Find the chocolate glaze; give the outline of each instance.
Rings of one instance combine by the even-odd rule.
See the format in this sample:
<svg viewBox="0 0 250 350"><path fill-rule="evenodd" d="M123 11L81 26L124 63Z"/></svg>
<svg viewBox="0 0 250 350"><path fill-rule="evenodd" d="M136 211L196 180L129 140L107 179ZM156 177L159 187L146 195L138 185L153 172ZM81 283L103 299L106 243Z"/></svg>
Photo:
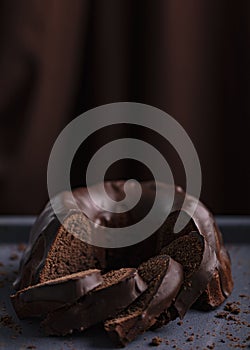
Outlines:
<svg viewBox="0 0 250 350"><path fill-rule="evenodd" d="M155 280L149 284L149 289L151 284L158 284L148 301L139 312L133 311L131 317L124 319L123 314L123 311L119 319L119 314L112 320L105 321L105 329L114 341L121 346L125 346L129 342L130 342L139 334L144 332L148 329L155 323L162 312L162 310L166 310L170 307L180 288L183 282L183 270L181 265L166 255L163 255L158 258L162 258L163 262L167 263L167 269L162 262L161 267L166 270L159 282L158 280L159 276L155 276ZM131 307L133 310L133 303ZM148 291L144 292L148 294Z"/></svg>
<svg viewBox="0 0 250 350"><path fill-rule="evenodd" d="M216 254L215 252L207 242L201 235L203 248L202 258L201 262L197 269L188 279L189 284L185 283L178 294L174 303L174 307L177 309L179 317L183 318L185 314L206 288L207 284L211 279L216 268L218 264ZM165 247L161 251L162 254L166 254ZM189 234L197 234L199 233L192 232Z"/></svg>
<svg viewBox="0 0 250 350"><path fill-rule="evenodd" d="M60 307L61 307L67 303L71 303L87 293L101 284L103 280L101 275L100 270L89 270L82 273L78 273L70 275L47 282L38 284L19 291L15 294L11 296L11 301L16 312L19 318L34 317L39 317Z"/></svg>
<svg viewBox="0 0 250 350"><path fill-rule="evenodd" d="M70 333L74 330L79 330L81 331L110 317L112 317L118 312L125 308L139 296L142 292L146 290L147 286L138 274L135 268L127 268L124 275L111 285L98 287L76 302L70 305L58 309L48 314L45 320L41 323L47 335L65 335ZM105 275L103 277L105 281Z"/></svg>
<svg viewBox="0 0 250 350"><path fill-rule="evenodd" d="M175 238L194 230L198 231L204 238L205 245L203 261L199 270L194 277L192 288L186 295L188 301L184 303L180 295L179 301L176 305L181 316L185 313L187 307L196 296L202 293L212 276L214 269L218 269L223 296L227 297L231 292L233 285L231 274L231 266L228 254L223 245L221 234L214 220L212 215L202 203L198 202L197 206L190 222L185 229L178 234L167 235L165 230L168 226L169 218L153 235L141 242L130 247L113 249L95 248L92 253L100 263L100 267L106 269L118 268L124 266L137 266L143 261L159 253L163 246ZM31 284L39 283L40 273L44 266L52 244L57 234L60 225L50 203L49 203L38 218L31 231L29 244L21 262L19 273L14 285L17 290ZM74 190L74 196L80 209L94 222L111 227L118 227L130 225L138 221L147 214L153 203L155 196L155 182L142 182L142 196L138 204L130 211L120 214L112 213L113 207L108 211L103 211L96 207L90 199L86 188L81 188ZM185 194L180 187L176 187L174 203L171 208L171 215L177 215L180 210L190 216L191 210L197 203L193 197L188 194L184 209L182 206ZM71 201L68 193L64 192L52 199L56 205L56 212L61 218L65 218L77 210L74 202ZM125 181L112 181L105 184L107 193L115 200L119 201L124 198L123 186ZM159 212L167 213L170 205L169 198L171 185L160 184L160 199L158 208ZM96 184L93 188L98 196L100 186ZM101 196L98 200L103 201Z"/></svg>

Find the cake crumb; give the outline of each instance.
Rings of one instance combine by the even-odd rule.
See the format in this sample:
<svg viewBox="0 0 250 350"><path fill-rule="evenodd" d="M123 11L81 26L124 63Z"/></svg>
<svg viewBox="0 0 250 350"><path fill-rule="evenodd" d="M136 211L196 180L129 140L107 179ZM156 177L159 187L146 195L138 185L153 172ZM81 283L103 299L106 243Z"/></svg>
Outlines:
<svg viewBox="0 0 250 350"><path fill-rule="evenodd" d="M23 252L26 248L26 244L22 243L20 243L19 245L18 243L17 249L19 252Z"/></svg>
<svg viewBox="0 0 250 350"><path fill-rule="evenodd" d="M222 312L224 311L217 313L215 316L216 318L227 319L228 313L229 312Z"/></svg>
<svg viewBox="0 0 250 350"><path fill-rule="evenodd" d="M17 254L15 253L14 253L10 255L9 258L9 259L13 261L13 260L17 260L19 258Z"/></svg>
<svg viewBox="0 0 250 350"><path fill-rule="evenodd" d="M159 346L162 342L162 338L161 338L157 336L153 338L152 339L150 345L153 346Z"/></svg>
<svg viewBox="0 0 250 350"><path fill-rule="evenodd" d="M187 340L188 342L192 342L194 340L194 336L192 335L188 337Z"/></svg>
<svg viewBox="0 0 250 350"><path fill-rule="evenodd" d="M238 306L239 304L239 302L229 302L224 306L224 310L236 315L237 314L239 314L241 310L240 309Z"/></svg>
<svg viewBox="0 0 250 350"><path fill-rule="evenodd" d="M157 346L161 344L162 343L162 339L159 337L155 337L153 338L152 339L150 345L153 346Z"/></svg>
<svg viewBox="0 0 250 350"><path fill-rule="evenodd" d="M239 294L239 297L242 298L250 298L250 296L245 294Z"/></svg>
<svg viewBox="0 0 250 350"><path fill-rule="evenodd" d="M0 325L7 328L8 328L15 332L14 333L13 336L16 336L16 334L20 334L22 333L22 329L20 325L16 323L12 317L6 314L0 317Z"/></svg>

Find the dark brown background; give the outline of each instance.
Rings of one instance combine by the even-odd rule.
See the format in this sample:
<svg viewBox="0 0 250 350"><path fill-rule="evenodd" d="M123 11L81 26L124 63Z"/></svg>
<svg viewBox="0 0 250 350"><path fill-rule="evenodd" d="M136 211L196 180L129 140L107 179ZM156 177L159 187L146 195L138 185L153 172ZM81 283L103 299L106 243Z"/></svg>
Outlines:
<svg viewBox="0 0 250 350"><path fill-rule="evenodd" d="M199 153L203 174L202 200L216 213L233 214L250 214L249 193L249 111L249 1L190 1L168 0L121 1L117 0L57 0L37 0L9 1L0 1L0 109L1 117L0 140L0 214L26 214L37 213L47 200L46 169L50 150L58 134L69 121L87 109L106 103L121 101L133 101L146 103L163 109L181 123L191 137ZM81 149L79 159L85 159L84 164L74 163L72 177L73 186L80 184L79 169L83 170L95 149L107 141L128 134L128 130L116 128L96 135ZM171 162L177 183L185 185L181 163L169 145L159 138L135 128L130 128L129 133L154 143ZM135 177L146 180L151 174L137 164L134 171L128 169L131 164L122 163L110 169L106 178Z"/></svg>

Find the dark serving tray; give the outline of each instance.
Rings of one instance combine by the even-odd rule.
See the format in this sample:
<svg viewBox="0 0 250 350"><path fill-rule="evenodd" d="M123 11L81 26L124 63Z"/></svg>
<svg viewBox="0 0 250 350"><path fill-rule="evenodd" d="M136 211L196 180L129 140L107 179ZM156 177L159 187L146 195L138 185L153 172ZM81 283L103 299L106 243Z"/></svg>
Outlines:
<svg viewBox="0 0 250 350"><path fill-rule="evenodd" d="M176 349L180 350L250 348L250 217L230 217L222 216L216 218L221 230L232 260L233 275L235 284L233 292L226 302L217 309L209 312L189 311L182 322L177 320L156 331L150 331L138 337L135 341L128 345L126 349L150 349L152 337L160 337L162 342L156 349ZM92 328L84 332L65 337L45 337L39 327L39 320L18 320L10 302L9 295L14 292L11 284L15 278L22 253L22 243L27 242L30 227L34 221L35 217L13 217L0 217L0 349L33 349L74 350L81 349L90 350L115 348L113 344L108 338L100 325ZM227 302L237 302L241 312L236 315L228 313L226 318L217 318L218 313L222 312Z"/></svg>

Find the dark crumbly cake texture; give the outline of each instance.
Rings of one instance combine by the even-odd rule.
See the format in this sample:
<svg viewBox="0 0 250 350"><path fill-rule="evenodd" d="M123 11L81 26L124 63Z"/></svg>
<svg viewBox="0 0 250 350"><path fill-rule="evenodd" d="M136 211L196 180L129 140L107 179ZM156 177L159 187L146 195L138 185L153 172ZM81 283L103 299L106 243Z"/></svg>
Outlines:
<svg viewBox="0 0 250 350"><path fill-rule="evenodd" d="M60 226L60 227L53 243L49 251L43 268L39 276L40 281L43 282L53 279L65 276L65 274L69 274L80 271L87 270L91 268L99 268L101 264L95 256L95 248L81 240L77 239L76 236L84 233L86 236L90 234L90 229L88 225L88 221L84 215L80 213L70 215L64 221L64 226Z"/></svg>
<svg viewBox="0 0 250 350"><path fill-rule="evenodd" d="M221 234L210 212L203 204L184 192L180 187L174 187L175 195L169 216L169 201L173 187L168 184L149 182L141 182L142 194L139 203L131 210L125 213L115 214L115 208L111 206L109 211L100 210L91 200L85 187L73 190L74 201L70 192L64 192L56 196L52 201L54 205L48 204L38 218L31 231L29 242L21 261L18 275L14 285L16 291L32 286L82 271L92 269L100 269L102 274L123 268L137 268L149 259L158 255L170 255L169 261L182 265L184 275L182 284L173 302L159 313L150 324L142 326L142 332L149 327L160 327L176 317L183 318L188 309L192 307L204 310L210 310L221 304L231 293L233 286L230 258L224 246ZM108 227L123 227L131 225L139 221L148 213L154 202L156 190L157 185L160 199L157 209L167 217L166 221L150 237L135 245L122 248L108 248L96 247L83 241L83 238L91 238L92 228L90 221ZM105 183L106 192L117 202L124 199L124 181L110 181ZM174 226L180 213L189 219L188 223L178 234L174 233ZM69 328L68 323L61 335L72 329L84 329L88 326L82 318L83 325ZM100 195L100 184L92 187L96 194L97 200L101 203L103 199ZM55 310L49 313L44 324L50 328L49 321L55 313L60 311ZM78 305L76 311L81 302L74 302L67 305L68 310L74 305ZM152 263L151 269L155 279L155 267ZM136 296L142 298L141 291ZM150 293L151 286L148 291L142 294ZM117 302L118 296L112 300ZM59 216L63 225L58 221ZM133 182L128 184L133 187ZM129 193L134 193L132 188ZM191 209L195 206L194 213Z"/></svg>
<svg viewBox="0 0 250 350"><path fill-rule="evenodd" d="M75 330L82 331L87 328L108 318L113 316L133 302L147 287L146 285L139 275L136 269L132 268L121 268L123 269L108 272L107 274L103 275L103 283L87 294L83 297L78 299L75 303L70 304L49 313L42 323L43 328L48 335L64 335L72 333Z"/></svg>
<svg viewBox="0 0 250 350"><path fill-rule="evenodd" d="M147 290L143 293L127 308L113 318L106 321L104 327L107 332L114 341L116 343L121 346L125 346L129 342L133 340L137 335L144 332L152 326L157 321L157 317L161 314L162 310L166 310L170 307L180 288L183 282L183 273L182 266L166 255L161 255L152 258L141 264L138 268L139 274L147 284L148 286Z"/></svg>

